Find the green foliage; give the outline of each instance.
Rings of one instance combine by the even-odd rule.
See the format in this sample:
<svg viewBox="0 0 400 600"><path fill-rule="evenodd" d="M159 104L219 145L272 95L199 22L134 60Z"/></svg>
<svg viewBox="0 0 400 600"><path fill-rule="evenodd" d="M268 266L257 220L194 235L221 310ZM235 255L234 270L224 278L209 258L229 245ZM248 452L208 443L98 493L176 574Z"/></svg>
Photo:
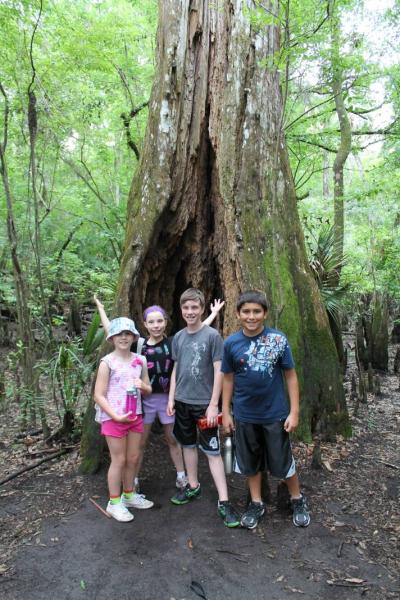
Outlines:
<svg viewBox="0 0 400 600"><path fill-rule="evenodd" d="M37 100L38 133L36 143L38 192L40 203L41 258L46 295L52 305L60 305L78 293L79 301L88 301L92 294L92 274L104 272L108 279L115 280L121 254L125 227L126 203L130 183L137 159L128 147L121 116L148 100L153 74L153 56L157 6L156 0L143 3L125 0L94 2L53 0L43 4L43 11L39 20L39 4L9 2L0 4L0 23L4 25L0 42L0 80L6 91L10 105L7 157L20 247L19 254L24 271L28 274L32 308L37 315L44 310L36 290L38 283L32 247L33 226L32 181L27 175L30 158L27 127L28 87L35 74L33 87ZM148 112L142 109L130 124L130 134L140 150ZM0 251L7 247L5 202L0 193ZM13 304L15 299L6 276L0 285L0 297L4 302ZM0 129L4 125L3 116L4 102L0 96ZM31 37L36 23L37 27L30 56ZM9 272L11 265L8 256L3 271Z"/></svg>
<svg viewBox="0 0 400 600"><path fill-rule="evenodd" d="M335 242L334 229L329 223L323 223L318 229L315 235L315 230L305 225L309 234L305 236L308 243L309 261L312 272L320 290L323 303L329 315L339 324L342 311L344 307L344 299L349 287L348 284L344 284L340 283L340 275L341 271L348 261L347 257L342 257L340 250Z"/></svg>

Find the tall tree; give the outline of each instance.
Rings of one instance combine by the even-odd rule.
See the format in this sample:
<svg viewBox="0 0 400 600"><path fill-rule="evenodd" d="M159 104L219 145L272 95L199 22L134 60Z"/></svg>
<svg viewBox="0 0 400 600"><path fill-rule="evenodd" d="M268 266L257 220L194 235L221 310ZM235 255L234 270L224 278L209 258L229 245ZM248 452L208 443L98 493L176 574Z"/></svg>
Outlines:
<svg viewBox="0 0 400 600"><path fill-rule="evenodd" d="M309 270L296 205L295 191L282 130L282 98L279 76L273 59L279 50L280 30L274 23L263 29L253 25L248 11L257 3L225 0L159 0L159 16L157 70L149 106L150 114L140 164L131 187L128 205L128 223L115 310L116 314L130 314L140 320L143 306L156 302L166 306L175 327L179 326L179 294L190 285L203 288L208 300L221 295L227 300L222 333L227 334L236 329L235 304L239 291L253 286L265 290L271 303L270 323L287 331L298 364L303 394L301 435L306 437L318 430L347 431L348 423L336 352L315 282ZM83 435L84 470L92 469L97 458L88 450L97 447L90 436ZM271 12L277 11L277 2L269 4ZM89 409L87 423L92 416Z"/></svg>

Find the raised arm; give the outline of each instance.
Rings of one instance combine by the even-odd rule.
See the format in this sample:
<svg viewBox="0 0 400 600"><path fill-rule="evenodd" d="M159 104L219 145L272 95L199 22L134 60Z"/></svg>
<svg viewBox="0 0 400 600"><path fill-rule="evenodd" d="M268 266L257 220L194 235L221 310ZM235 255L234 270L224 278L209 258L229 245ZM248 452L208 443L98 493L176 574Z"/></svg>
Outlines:
<svg viewBox="0 0 400 600"><path fill-rule="evenodd" d="M219 299L214 299L214 302L210 304L210 315L202 322L207 325L211 325L213 321L214 321L220 310L221 310L225 303L223 300Z"/></svg>
<svg viewBox="0 0 400 600"><path fill-rule="evenodd" d="M110 322L107 316L105 311L104 306L97 297L98 296L94 295L93 299L97 307L100 317L102 325L105 331L106 336L108 335Z"/></svg>

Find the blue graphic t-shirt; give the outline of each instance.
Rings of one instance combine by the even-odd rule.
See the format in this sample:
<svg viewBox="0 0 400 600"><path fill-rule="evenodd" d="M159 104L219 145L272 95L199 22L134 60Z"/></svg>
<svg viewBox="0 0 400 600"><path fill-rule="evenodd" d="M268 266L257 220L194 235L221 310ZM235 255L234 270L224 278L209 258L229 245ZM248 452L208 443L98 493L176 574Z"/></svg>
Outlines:
<svg viewBox="0 0 400 600"><path fill-rule="evenodd" d="M265 327L261 333L253 337L246 336L240 331L228 337L224 343L224 349L222 365L222 373L234 373L233 411L234 417L239 421L255 423L269 423L285 419L289 412L285 392L282 370L294 368L294 363L291 351L286 337L282 332Z"/></svg>

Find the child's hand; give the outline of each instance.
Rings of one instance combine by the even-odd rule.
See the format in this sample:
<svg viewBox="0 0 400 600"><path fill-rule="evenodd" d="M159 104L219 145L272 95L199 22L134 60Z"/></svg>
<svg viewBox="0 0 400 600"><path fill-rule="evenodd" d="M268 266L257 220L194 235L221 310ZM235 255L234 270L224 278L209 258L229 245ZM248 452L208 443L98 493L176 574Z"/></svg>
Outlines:
<svg viewBox="0 0 400 600"><path fill-rule="evenodd" d="M175 403L174 399L170 399L168 402L166 410L168 416L172 417L175 413Z"/></svg>
<svg viewBox="0 0 400 600"><path fill-rule="evenodd" d="M212 314L217 315L224 305L225 303L223 300L219 299L214 299L214 302L210 304L210 310Z"/></svg>
<svg viewBox="0 0 400 600"><path fill-rule="evenodd" d="M284 430L288 433L295 431L298 425L299 419L297 414L294 414L290 413L284 423Z"/></svg>
<svg viewBox="0 0 400 600"><path fill-rule="evenodd" d="M130 423L135 420L136 420L137 417L132 417L132 411L130 411L122 415L116 415L113 418L114 421L122 423Z"/></svg>
<svg viewBox="0 0 400 600"><path fill-rule="evenodd" d="M151 386L145 383L142 379L138 378L137 378L133 380L133 385L143 393L146 394L148 394L152 392L152 390Z"/></svg>
<svg viewBox="0 0 400 600"><path fill-rule="evenodd" d="M96 305L99 309L102 308L104 308L104 306L100 301L94 293L93 298L93 299Z"/></svg>
<svg viewBox="0 0 400 600"><path fill-rule="evenodd" d="M222 421L223 428L225 433L229 434L235 430L233 418L231 414L227 414L223 412Z"/></svg>
<svg viewBox="0 0 400 600"><path fill-rule="evenodd" d="M207 425L210 427L215 427L217 424L218 410L218 406L212 405L210 404L207 408L205 414L207 418Z"/></svg>
<svg viewBox="0 0 400 600"><path fill-rule="evenodd" d="M146 386L147 387L144 383L140 378L135 378L133 381L133 383L134 387L135 387L141 391L145 390Z"/></svg>

